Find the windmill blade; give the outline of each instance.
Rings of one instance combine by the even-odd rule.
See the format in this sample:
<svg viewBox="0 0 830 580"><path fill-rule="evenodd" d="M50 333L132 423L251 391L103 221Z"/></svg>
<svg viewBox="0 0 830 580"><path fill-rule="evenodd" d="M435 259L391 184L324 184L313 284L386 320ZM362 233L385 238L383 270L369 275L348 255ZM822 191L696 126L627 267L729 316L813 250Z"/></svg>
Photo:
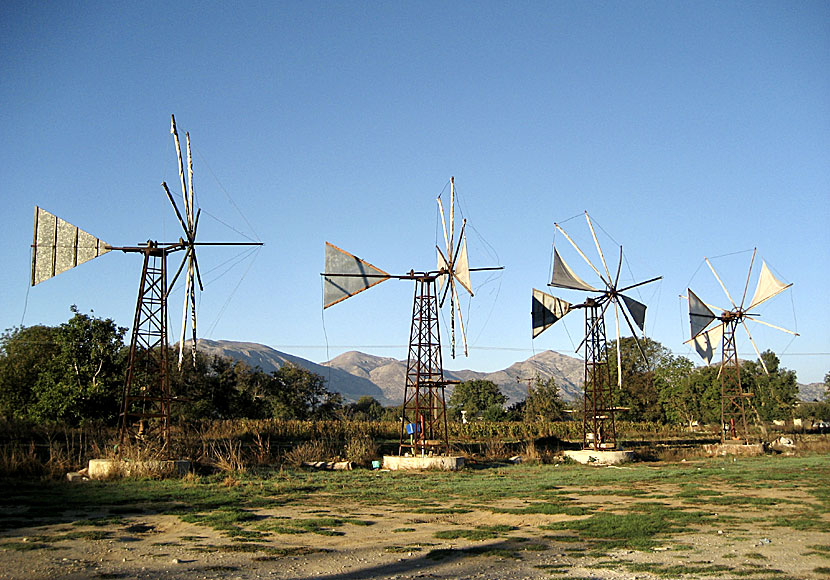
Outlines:
<svg viewBox="0 0 830 580"><path fill-rule="evenodd" d="M190 139L189 132L186 132L186 141L187 155L188 173L189 191L187 196L189 201L188 208L189 222L192 230L195 226L194 221L194 199L193 176L193 171ZM194 236L195 236L195 232L193 232Z"/></svg>
<svg viewBox="0 0 830 580"><path fill-rule="evenodd" d="M453 278L458 281L467 292L472 296L474 295L471 285L470 272L467 251L466 239L462 239L460 250L455 258L454 267L452 274Z"/></svg>
<svg viewBox="0 0 830 580"><path fill-rule="evenodd" d="M183 270L184 266L188 261L189 256L191 251L193 250L193 246L188 246L185 252L185 254L176 272L168 286L166 291L166 295L169 295L173 288L179 276Z"/></svg>
<svg viewBox="0 0 830 580"><path fill-rule="evenodd" d="M466 338L466 333L460 305L458 298L456 287L452 278L450 284L452 291L455 307L457 311L464 350L465 357L468 356L468 348ZM454 359L454 349L455 341L453 335L452 344L452 355Z"/></svg>
<svg viewBox="0 0 830 580"><path fill-rule="evenodd" d="M644 304L625 295L619 294L618 296L622 299L628 311L631 315L635 323L642 333L644 331L644 325L647 306Z"/></svg>
<svg viewBox="0 0 830 580"><path fill-rule="evenodd" d="M40 207L35 206L31 272L31 287L35 285L92 259L109 252L112 248L108 244Z"/></svg>
<svg viewBox="0 0 830 580"><path fill-rule="evenodd" d="M532 338L535 338L552 325L567 314L571 309L571 303L553 296L538 289L532 289L532 298L531 314L532 322Z"/></svg>
<svg viewBox="0 0 830 580"><path fill-rule="evenodd" d="M706 262L710 269L722 288L733 307L737 309L738 307L733 300L730 295L726 287L712 265L708 258L704 258Z"/></svg>
<svg viewBox="0 0 830 580"><path fill-rule="evenodd" d="M443 307L443 305L450 291L450 284L446 281L452 279L452 270L448 260L444 255L440 248L436 245L436 249L438 254L438 270L447 272L438 276L439 290L443 288L443 292L439 300L439 308Z"/></svg>
<svg viewBox="0 0 830 580"><path fill-rule="evenodd" d="M651 283L662 279L662 276L658 276L653 278L633 284L632 284L621 289L617 289L617 293L621 293L641 286L646 285Z"/></svg>
<svg viewBox="0 0 830 580"><path fill-rule="evenodd" d="M748 328L743 319L741 319L741 323L753 347L764 370L766 375L770 375L768 369L752 336Z"/></svg>
<svg viewBox="0 0 830 580"><path fill-rule="evenodd" d="M763 303L784 291L793 285L792 283L787 284L777 279L772 273L764 261L763 263L755 293L751 302L747 310L753 309Z"/></svg>
<svg viewBox="0 0 830 580"><path fill-rule="evenodd" d="M555 228L562 233L580 255L583 259L594 271L601 279L603 279L601 274L599 271L587 257L584 253L561 226L555 223Z"/></svg>
<svg viewBox="0 0 830 580"><path fill-rule="evenodd" d="M600 292L600 290L590 285L577 276L573 270L566 264L559 254L555 247L554 249L554 263L552 279L549 285L555 287L578 290Z"/></svg>
<svg viewBox="0 0 830 580"><path fill-rule="evenodd" d="M792 335L795 336L800 336L800 334L794 331L789 330L785 328L754 318L746 318L755 323L761 324Z"/></svg>
<svg viewBox="0 0 830 580"><path fill-rule="evenodd" d="M623 249L620 245L620 255L616 274L613 285L613 288L617 288L619 281L623 259Z"/></svg>
<svg viewBox="0 0 830 580"><path fill-rule="evenodd" d="M191 279L189 296L190 300L191 322L192 335L191 352L194 367L196 363L197 339L197 328L196 305L195 287L192 278ZM195 251L192 255L194 265L194 269L198 274L198 270L196 266L197 262L195 260ZM199 281L201 287L201 280L200 282Z"/></svg>
<svg viewBox="0 0 830 580"><path fill-rule="evenodd" d="M621 308L622 314L628 325L637 346L638 350L647 366L650 368L650 362L646 356L633 325L626 312L625 308ZM645 305L642 305L645 311ZM645 314L643 311L643 318ZM641 326L641 331L643 330Z"/></svg>
<svg viewBox="0 0 830 580"><path fill-rule="evenodd" d="M740 307L742 310L745 301L748 288L756 254L757 248L753 248L753 251L748 272L744 290L742 296Z"/></svg>
<svg viewBox="0 0 830 580"><path fill-rule="evenodd" d="M710 365L715 353L721 349L724 328L724 324L722 323L714 327L693 337L683 344L692 343L697 353Z"/></svg>
<svg viewBox="0 0 830 580"><path fill-rule="evenodd" d="M447 227L443 205L440 194L437 199L442 225L442 229L446 246L448 253L452 248L450 241L449 234Z"/></svg>
<svg viewBox="0 0 830 580"><path fill-rule="evenodd" d="M184 167L181 146L174 115L171 115L171 132L174 136L175 145L177 156L180 180L188 227L186 230L189 231L192 223L191 207L188 198L185 180Z"/></svg>
<svg viewBox="0 0 830 580"><path fill-rule="evenodd" d="M164 189L173 207L179 222L186 235L189 239L190 233L189 228L185 222L170 191L165 181L161 184Z"/></svg>
<svg viewBox="0 0 830 580"><path fill-rule="evenodd" d="M181 330L179 344L178 367L180 370L183 361L184 343L186 333L187 315L189 297L193 280L192 275L192 263L188 260L188 272L185 278L185 295L182 312Z"/></svg>
<svg viewBox="0 0 830 580"><path fill-rule="evenodd" d="M597 237L591 220L586 210L585 215L587 221L597 250L604 268L607 276L607 280L600 276L609 288L611 287L611 278L610 273Z"/></svg>
<svg viewBox="0 0 830 580"><path fill-rule="evenodd" d="M455 203L454 182L454 178L455 177L451 176L450 184L451 188L450 212L449 235L448 252L451 252L454 244L454 211ZM453 256L448 256L452 260Z"/></svg>
<svg viewBox="0 0 830 580"><path fill-rule="evenodd" d="M325 252L324 296L324 309L340 302L390 278L388 273L326 241Z"/></svg>
<svg viewBox="0 0 830 580"><path fill-rule="evenodd" d="M696 337L708 327L717 317L702 300L687 287L687 292L689 303L689 310L691 329L691 336L693 340Z"/></svg>
<svg viewBox="0 0 830 580"><path fill-rule="evenodd" d="M617 365L618 388L622 389L622 379L621 356L620 334L619 327L619 310L621 310L616 299L613 299L615 320L616 336Z"/></svg>
<svg viewBox="0 0 830 580"><path fill-rule="evenodd" d="M204 291L204 289L201 278L195 251L195 248L191 253L191 260L193 264L196 277L199 287L200 291Z"/></svg>

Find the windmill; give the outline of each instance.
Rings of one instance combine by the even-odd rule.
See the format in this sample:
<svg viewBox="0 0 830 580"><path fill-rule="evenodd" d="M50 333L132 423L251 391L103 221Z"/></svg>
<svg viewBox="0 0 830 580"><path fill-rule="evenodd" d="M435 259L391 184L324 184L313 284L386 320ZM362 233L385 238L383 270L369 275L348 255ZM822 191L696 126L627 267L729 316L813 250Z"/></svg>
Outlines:
<svg viewBox="0 0 830 580"><path fill-rule="evenodd" d="M171 115L171 130L176 145L185 216L181 213L166 183L162 185L185 235L174 242L147 241L143 246L113 246L39 207L35 208L31 277L32 286L113 250L142 254L144 258L131 337L121 416L121 442L130 437L167 448L170 440L170 406L173 400L170 394L167 327L168 315L168 297L180 275L184 272L185 292L178 362L180 369L183 361L185 337L189 317L192 335L191 353L194 363L196 355L196 286L203 288L196 252L197 246L211 245L232 246L263 245L255 242L196 242L196 236L201 210L194 211L193 169L189 134L186 132L187 184L180 141L174 117ZM168 285L168 255L184 250L183 259Z"/></svg>
<svg viewBox="0 0 830 580"><path fill-rule="evenodd" d="M413 270L403 275L392 275L328 242L325 246L324 309L334 305L388 279L411 280L415 283L400 438L399 454L440 454L449 452L449 445L444 390L447 385L457 383L444 379L438 311L449 296L450 306L452 356L455 357L455 319L457 315L465 354L467 350L466 335L459 301L458 284L473 296L469 272L503 269L499 267L469 268L465 232L466 220L462 220L458 238L455 238L455 195L454 178L450 179L450 213L448 222L440 195L438 199L446 249L436 246L438 265L436 270L417 272Z"/></svg>
<svg viewBox="0 0 830 580"><path fill-rule="evenodd" d="M752 393L744 392L741 384L740 369L735 333L738 325L743 327L765 373L769 372L746 323L748 321L759 324L796 336L796 332L762 321L753 310L792 286L777 279L763 260L754 294L747 306L746 301L757 250L754 248L744 288L739 306L733 300L721 278L708 258L704 258L733 308L721 308L703 302L691 289L687 289L688 294L691 337L687 343L693 343L695 351L710 365L716 350L720 347L722 357L719 373L721 385L721 439L724 444L729 434L730 440L748 442L748 431L745 409L745 399L752 397ZM721 311L718 316L713 311Z"/></svg>
<svg viewBox="0 0 830 580"><path fill-rule="evenodd" d="M637 336L635 326L643 332L645 320L646 305L622 293L661 279L657 277L620 288L619 281L623 259L622 246L617 271L612 277L589 215L585 211L585 217L604 270L604 274L591 262L587 256L558 223L554 225L599 278L605 288L597 288L582 280L561 257L558 250L554 247L552 279L548 286L594 293L581 304L573 304L536 289L532 292L532 337L536 337L572 310L585 309L585 336L577 348L577 352L584 346L584 389L583 448L591 448L596 451L616 449L616 439L613 398L608 361L605 316L608 309L613 306L616 332L618 386L622 388L622 377L620 343L620 313L630 329L641 356L648 363Z"/></svg>

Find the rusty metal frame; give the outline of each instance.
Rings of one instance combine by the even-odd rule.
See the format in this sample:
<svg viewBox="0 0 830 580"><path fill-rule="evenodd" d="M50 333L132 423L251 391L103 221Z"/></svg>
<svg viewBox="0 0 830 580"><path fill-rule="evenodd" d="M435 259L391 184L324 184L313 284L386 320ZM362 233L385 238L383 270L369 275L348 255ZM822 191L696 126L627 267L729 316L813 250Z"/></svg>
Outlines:
<svg viewBox="0 0 830 580"><path fill-rule="evenodd" d="M166 452L170 444L170 412L172 400L170 392L169 373L167 321L167 255L172 251L179 250L180 246L161 246L155 242L149 242L143 250L144 260L130 344L129 359L124 388L121 418L120 441L122 446L128 439L134 442L146 444Z"/></svg>
<svg viewBox="0 0 830 580"><path fill-rule="evenodd" d="M448 427L445 397L445 386L459 382L444 380L440 339L436 285L436 274L424 273L417 276L413 274L415 285L406 378L400 435L399 456L407 452L413 455L432 455L449 453Z"/></svg>
<svg viewBox="0 0 830 580"><path fill-rule="evenodd" d="M745 399L753 395L743 391L740 373L740 363L737 352L735 338L735 331L740 320L739 316L724 316L723 321L724 330L722 341L722 350L723 356L720 370L721 392L721 440L724 444L728 440L748 443L748 427L746 419Z"/></svg>
<svg viewBox="0 0 830 580"><path fill-rule="evenodd" d="M585 326L586 330L584 374L583 449L592 449L596 451L616 449L617 444L615 422L615 410L606 343L606 333L604 319L604 311L600 302L590 299L585 302Z"/></svg>

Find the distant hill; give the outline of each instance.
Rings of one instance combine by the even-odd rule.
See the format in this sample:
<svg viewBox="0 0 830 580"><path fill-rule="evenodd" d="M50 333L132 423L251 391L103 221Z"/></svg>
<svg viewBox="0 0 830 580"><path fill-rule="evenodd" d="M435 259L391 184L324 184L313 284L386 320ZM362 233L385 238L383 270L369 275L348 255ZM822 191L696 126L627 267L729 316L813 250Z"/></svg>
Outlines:
<svg viewBox="0 0 830 580"><path fill-rule="evenodd" d="M381 357L356 351L344 353L327 362L320 364L256 343L199 339L199 351L205 354L225 356L240 361L269 373L290 362L326 378L328 390L341 393L347 401L355 401L363 395L372 396L384 405L398 405L402 403L407 362L388 357ZM583 364L581 360L551 351L543 351L524 361L518 362L505 369L489 373L470 370L445 371L446 379L463 381L478 379L490 380L499 386L511 404L524 399L527 393L527 379L533 378L537 374L544 379L554 376L564 400L571 401L580 395L583 375ZM448 387L447 397L452 392Z"/></svg>
<svg viewBox="0 0 830 580"><path fill-rule="evenodd" d="M327 388L332 391L341 393L346 400L355 401L365 395L372 396L385 405L393 405L397 402L386 400L384 393L379 387L369 380L334 367L327 367L299 357L278 351L268 346L256 343L199 339L198 344L199 351L208 355L218 355L244 362L253 368L258 367L268 373L272 372L278 369L284 364L289 362L322 376L327 379Z"/></svg>
<svg viewBox="0 0 830 580"><path fill-rule="evenodd" d="M817 383L803 384L798 383L799 393L799 399L806 402L821 401L826 393L825 383L821 382L815 382Z"/></svg>

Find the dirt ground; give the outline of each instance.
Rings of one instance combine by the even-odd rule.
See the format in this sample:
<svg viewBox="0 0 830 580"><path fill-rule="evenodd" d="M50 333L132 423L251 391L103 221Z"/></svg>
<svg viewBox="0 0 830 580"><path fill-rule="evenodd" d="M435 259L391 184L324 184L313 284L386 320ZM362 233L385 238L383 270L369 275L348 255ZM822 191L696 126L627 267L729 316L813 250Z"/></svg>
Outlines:
<svg viewBox="0 0 830 580"><path fill-rule="evenodd" d="M539 526L574 517L558 514L506 514L478 508L467 513L423 514L382 507L327 505L323 497L298 505L260 511L260 515L283 519L342 515L367 521L372 525L342 524L332 535L273 533L263 542L237 541L207 526L186 523L174 515L127 516L103 526L52 525L20 529L4 533L0 541L37 544L38 537L90 533L82 537L72 537L33 549L0 550L0 579L106 578L239 579L270 578L288 579L317 578L336 580L376 578L476 578L525 579L550 578L638 579L680 577L681 570L696 570L683 578L788 578L811 579L827 578L830 525L822 531L800 531L763 523L769 515L763 508L741 508L740 523L724 530L706 526L673 535L669 541L649 551L615 550L602 555L591 555L580 542L561 541L564 533L544 530ZM510 531L488 540L436 539L436 533L450 529L467 529L479 526L510 526ZM758 495L781 498L782 490L759 490ZM638 499L611 497L610 504ZM517 501L501 502L500 507L517 507ZM77 514L79 520L97 514ZM592 506L602 498L590 496Z"/></svg>

